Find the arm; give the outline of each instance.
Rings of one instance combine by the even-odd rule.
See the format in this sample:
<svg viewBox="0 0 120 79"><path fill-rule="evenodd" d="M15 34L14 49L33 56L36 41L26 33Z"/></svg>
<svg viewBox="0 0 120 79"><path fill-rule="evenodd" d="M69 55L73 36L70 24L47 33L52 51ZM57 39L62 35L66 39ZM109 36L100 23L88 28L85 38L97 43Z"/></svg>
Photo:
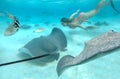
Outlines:
<svg viewBox="0 0 120 79"><path fill-rule="evenodd" d="M80 10L78 9L77 11L72 14L69 18L69 19L73 19L75 15L77 15Z"/></svg>
<svg viewBox="0 0 120 79"><path fill-rule="evenodd" d="M89 26L85 27L80 25L77 27L79 27L85 30L93 30L97 28L93 26Z"/></svg>
<svg viewBox="0 0 120 79"><path fill-rule="evenodd" d="M87 30L87 28L83 26L79 25L78 27L83 29L86 30Z"/></svg>

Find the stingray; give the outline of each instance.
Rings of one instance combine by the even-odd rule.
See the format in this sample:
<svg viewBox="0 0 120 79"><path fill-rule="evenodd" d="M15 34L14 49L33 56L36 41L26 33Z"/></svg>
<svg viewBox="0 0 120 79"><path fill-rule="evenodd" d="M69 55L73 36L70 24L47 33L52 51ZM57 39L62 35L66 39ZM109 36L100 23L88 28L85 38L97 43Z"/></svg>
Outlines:
<svg viewBox="0 0 120 79"><path fill-rule="evenodd" d="M108 54L114 50L120 47L120 33L112 31L109 31L105 33L92 39L85 43L85 46L83 50L78 56L74 57L70 55L67 55L61 58L57 65L57 72L58 76L60 76L64 70L72 66L79 65L87 62L94 59Z"/></svg>
<svg viewBox="0 0 120 79"><path fill-rule="evenodd" d="M57 29L59 28L55 28L53 29L51 34L47 36L41 36L37 38L32 39L31 41L26 44L21 48L19 50L20 52L28 55L32 57L41 56L47 54L49 54L49 56L46 56L42 58L38 59L38 61L35 61L40 64L45 64L54 60L57 60L59 57L59 51L61 51L65 50L65 49L67 46L67 41L65 35L62 31L63 30Z"/></svg>

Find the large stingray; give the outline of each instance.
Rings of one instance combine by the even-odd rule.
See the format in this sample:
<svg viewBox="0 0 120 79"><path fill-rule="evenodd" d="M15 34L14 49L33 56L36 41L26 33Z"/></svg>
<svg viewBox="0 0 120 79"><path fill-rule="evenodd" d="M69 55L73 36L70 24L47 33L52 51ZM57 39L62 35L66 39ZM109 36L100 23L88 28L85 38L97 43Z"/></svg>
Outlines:
<svg viewBox="0 0 120 79"><path fill-rule="evenodd" d="M85 63L89 61L91 59L92 59L102 56L110 53L109 51L116 49L120 47L120 33L112 31L110 31L106 33L96 37L92 39L85 44L85 47L81 53L76 57L70 56L72 55L67 55L61 58L58 64L57 65L57 73L59 77L65 69L70 67L73 66ZM98 54L99 56L97 56Z"/></svg>
<svg viewBox="0 0 120 79"><path fill-rule="evenodd" d="M47 54L51 54L50 55L39 59L38 62L38 63L45 64L48 62L52 61L56 59L56 61L59 57L59 52L57 51L61 51L65 49L67 45L67 41L65 36L63 32L59 29L58 28L54 28L52 31L52 33L48 36L41 36L37 38L35 38L29 42L23 47L18 50L21 52L27 54L30 56L35 57L35 56L39 56Z"/></svg>

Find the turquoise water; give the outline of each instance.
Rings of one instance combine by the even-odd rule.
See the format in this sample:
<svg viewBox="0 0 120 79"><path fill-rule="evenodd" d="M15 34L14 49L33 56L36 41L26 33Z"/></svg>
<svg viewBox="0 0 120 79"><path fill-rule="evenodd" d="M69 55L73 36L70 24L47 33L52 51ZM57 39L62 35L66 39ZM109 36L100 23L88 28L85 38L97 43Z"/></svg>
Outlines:
<svg viewBox="0 0 120 79"><path fill-rule="evenodd" d="M61 17L68 17L79 8L81 12L85 12L94 9L100 0L92 0L94 1L88 0L68 0L70 1L64 0L32 0L28 1L24 0L0 0L0 63L4 63L22 59L19 55L21 53L17 50L34 38L44 35L45 36L49 35L54 27L60 28L65 34L66 35L68 44L67 45L67 51L60 51L60 58L56 61L51 62L46 65L40 66L42 65L36 65L29 62L25 62L14 64L3 66L0 67L0 79L120 79L119 75L120 71L120 60L119 62L120 55L119 50L117 50L112 53L105 56L99 58L88 63L83 64L81 65L73 66L70 68L66 69L60 77L57 76L56 68L57 64L61 57L68 55L76 56L80 54L84 47L85 43L86 42L91 39L110 30L114 30L118 32L120 32L120 14L119 14L113 10L111 6L107 6L102 9L97 15L89 19L89 22L84 23L81 25L85 26L89 25L97 27L97 29L91 30L86 31L80 28L72 29L68 27L63 27L60 22ZM31 27L27 29L21 29L13 35L9 36L4 36L4 33L7 27L11 24L12 20L8 18L4 13L8 12L16 16L19 20L21 25L26 25ZM113 0L116 7L120 12L120 0ZM42 32L38 33L32 32L38 28L42 28L46 29ZM98 22L105 22L108 24L106 25L96 25L94 24Z"/></svg>

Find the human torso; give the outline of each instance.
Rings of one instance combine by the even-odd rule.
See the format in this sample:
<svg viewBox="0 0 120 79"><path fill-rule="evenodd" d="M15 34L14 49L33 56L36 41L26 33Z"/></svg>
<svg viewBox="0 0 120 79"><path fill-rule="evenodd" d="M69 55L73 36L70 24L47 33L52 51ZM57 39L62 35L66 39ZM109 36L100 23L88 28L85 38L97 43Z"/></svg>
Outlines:
<svg viewBox="0 0 120 79"><path fill-rule="evenodd" d="M89 17L85 14L87 13L79 13L81 14L77 17L73 18L71 23L70 23L67 25L71 28L75 28L81 25L82 23L87 21Z"/></svg>

